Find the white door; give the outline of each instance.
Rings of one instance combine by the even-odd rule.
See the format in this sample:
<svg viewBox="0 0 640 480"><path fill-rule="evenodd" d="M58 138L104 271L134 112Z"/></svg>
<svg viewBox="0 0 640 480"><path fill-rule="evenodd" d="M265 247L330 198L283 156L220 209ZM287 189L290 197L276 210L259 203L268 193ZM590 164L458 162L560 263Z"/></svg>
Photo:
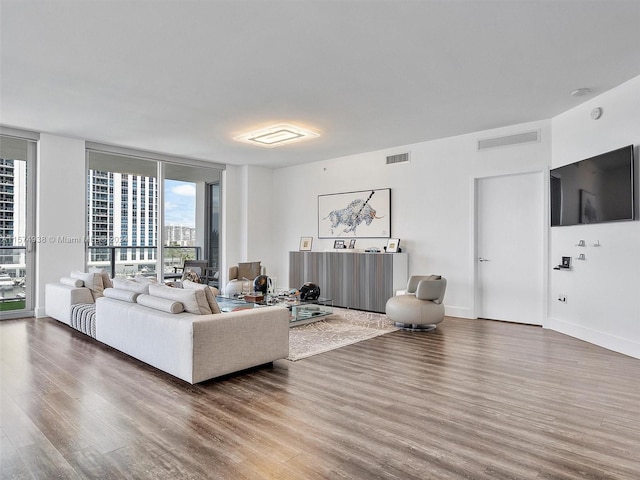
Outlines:
<svg viewBox="0 0 640 480"><path fill-rule="evenodd" d="M477 316L482 318L541 325L543 317L543 221L544 210L542 173L529 173L478 179L476 183L477 191L477 305Z"/></svg>

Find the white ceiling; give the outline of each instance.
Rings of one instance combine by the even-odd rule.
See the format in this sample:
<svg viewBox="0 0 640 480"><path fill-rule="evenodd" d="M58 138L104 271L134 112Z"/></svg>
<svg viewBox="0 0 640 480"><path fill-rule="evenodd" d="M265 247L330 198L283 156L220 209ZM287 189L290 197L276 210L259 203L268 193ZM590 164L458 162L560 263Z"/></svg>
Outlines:
<svg viewBox="0 0 640 480"><path fill-rule="evenodd" d="M0 123L7 126L225 163L278 167L316 161L552 117L592 97L571 97L571 90L590 86L595 96L640 74L640 0L551 1L263 0L126 0L0 0L1 44ZM247 130L285 121L319 130L320 139L268 150L234 141L232 137Z"/></svg>

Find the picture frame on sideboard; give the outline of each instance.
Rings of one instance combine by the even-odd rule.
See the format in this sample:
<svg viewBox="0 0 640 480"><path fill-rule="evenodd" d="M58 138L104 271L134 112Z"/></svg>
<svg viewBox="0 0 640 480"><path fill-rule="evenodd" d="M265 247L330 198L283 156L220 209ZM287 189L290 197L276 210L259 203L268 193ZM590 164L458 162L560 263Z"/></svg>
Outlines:
<svg viewBox="0 0 640 480"><path fill-rule="evenodd" d="M387 244L386 249L386 253L397 253L399 248L400 239L398 238L389 238Z"/></svg>
<svg viewBox="0 0 640 480"><path fill-rule="evenodd" d="M301 237L300 240L299 251L311 251L312 247L313 237Z"/></svg>

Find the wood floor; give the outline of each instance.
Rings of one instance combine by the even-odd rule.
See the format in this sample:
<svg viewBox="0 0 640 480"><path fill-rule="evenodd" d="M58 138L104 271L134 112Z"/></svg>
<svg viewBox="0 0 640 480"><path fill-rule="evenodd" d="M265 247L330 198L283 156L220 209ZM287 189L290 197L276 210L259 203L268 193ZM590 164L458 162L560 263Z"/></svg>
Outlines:
<svg viewBox="0 0 640 480"><path fill-rule="evenodd" d="M123 355L49 318L1 321L1 478L149 479L640 479L640 361L537 327L481 320L447 319L432 333L396 332L297 362L282 361L245 373L192 386Z"/></svg>

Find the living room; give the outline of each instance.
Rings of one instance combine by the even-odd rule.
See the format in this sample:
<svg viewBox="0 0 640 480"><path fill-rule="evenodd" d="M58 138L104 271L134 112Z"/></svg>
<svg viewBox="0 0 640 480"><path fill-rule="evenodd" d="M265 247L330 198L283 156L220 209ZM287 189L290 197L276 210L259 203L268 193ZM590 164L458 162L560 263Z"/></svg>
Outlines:
<svg viewBox="0 0 640 480"><path fill-rule="evenodd" d="M297 250L301 236L317 236L317 195L375 188L392 188L392 230L410 256L411 272L443 272L449 280L446 307L447 315L475 319L475 234L474 179L540 171L540 189L544 188L542 174L548 169L630 144L637 145L638 118L636 109L640 88L640 76L631 80L552 119L329 160L306 165L274 169L252 166L227 166L224 175L226 213L224 223L225 265L259 258L274 278L289 279L288 252ZM640 239L640 224L634 221L570 227L545 227L543 243L545 261L541 267L543 315L538 322L544 326L640 359L640 299L637 294L640 254L635 247ZM84 236L86 230L84 196L85 141L47 134L40 134L40 231L55 236ZM81 269L85 263L84 244L40 244L38 255L39 274L38 317L44 314L44 284L55 281L73 265ZM566 255L577 257L583 251L575 245L581 240L601 244L597 263L585 261L583 271L559 272L552 269ZM478 139L509 136L528 131L540 131L540 142L477 152ZM405 165L385 165L385 156L406 151L411 151L411 162ZM333 240L314 238L313 250L332 249ZM381 249L386 243L380 239L359 239L357 247L377 246ZM591 109L601 107L608 114L596 122L590 118ZM555 296L563 292L570 300L562 305ZM593 278L615 279L605 284L594 282ZM264 204L268 198L268 208L252 208ZM420 221L416 221L416 207L420 212ZM63 218L57 214L62 208L66 214Z"/></svg>
<svg viewBox="0 0 640 480"><path fill-rule="evenodd" d="M510 338L510 350L494 346L496 355L517 356L518 338L550 334L551 343L537 343L532 347L554 351L552 371L564 363L558 350L567 347L567 363L582 365L575 375L588 378L590 365L598 369L588 386L564 393L558 403L588 397L589 389L618 391L628 401L636 390L620 371L611 387L604 379L607 364L633 366L640 357L640 224L638 210L640 123L640 72L629 67L623 81L604 88L588 79L572 88L590 86L594 90L582 98L566 95L565 108L553 114L510 123L485 122L484 127L439 137L361 148L299 164L282 155L291 164L275 166L202 155L181 136L173 141L137 125L129 116L131 132L140 127L138 139L122 134L121 141L85 133L85 121L78 117L60 129L52 118L35 121L38 105L28 114L2 100L2 134L36 133L37 145L36 233L47 237L84 238L87 234L86 147L88 141L174 155L189 150L188 158L225 164L222 176L221 281L224 285L227 267L243 261L260 260L281 287L289 286L289 252L299 250L300 237L313 237L313 251L332 250L334 238L318 238L318 195L391 188L391 231L409 257L409 274L441 274L447 278L446 315L461 322L443 326L435 336L385 335L389 338L311 362L281 365L193 388L80 336L50 325L45 313L45 286L74 269L86 269L88 252L82 242L50 242L38 244L35 252L34 319L23 320L37 367L24 373L35 378L37 392L15 380L7 380L33 417L62 414L69 429L59 436L61 450L92 465L94 452L84 453L72 440L77 427L87 437L104 441L97 450L112 454L127 435L135 439L131 457L146 449L159 463L145 464L129 473L131 478L180 478L194 475L204 463L213 477L235 472L237 478L303 478L336 477L365 478L373 472L361 464L374 464L383 478L447 478L444 473L427 475L416 458L421 432L412 429L411 418L394 412L393 402L409 397L406 406L429 410L416 399L438 375L439 358L463 357L474 378L485 378L473 365L485 362L469 353L477 346L463 341L474 333L470 322L483 318L480 249L478 242L478 192L483 179L532 176L541 202L536 203L537 260L528 275L535 277L534 322L515 317L485 327L499 338ZM549 170L628 145L635 145L635 221L549 228ZM481 432L494 423L526 424L513 440L525 444L539 417L563 416L569 406L545 410L546 397L526 412L526 402L515 404L507 416L483 403L481 411L491 419L469 416L475 406L467 398L451 412L439 404L432 411L450 420L458 412ZM637 409L620 414L626 402L614 400L616 434L598 435L593 445L637 439L637 422L625 427L625 415L637 418ZM67 407L67 395L81 402L107 426L93 436L72 422L76 412ZM464 455L463 438L441 440L463 445L451 464L459 466L448 478L492 478L491 470L475 468ZM408 437L394 452L407 449L414 464L401 466L402 457L387 458L378 448L395 432L394 421ZM586 430L613 424L599 409L596 417L570 421L581 425L553 446L577 443ZM24 458L36 458L17 424L3 419L2 434ZM226 456L217 468L205 460L216 455L208 442L220 424L231 425L221 436ZM121 456L84 476L99 478L95 472L127 474L122 466L136 463ZM532 132L536 140L480 149L479 141L495 139L499 141ZM571 468L541 469L548 478L582 478L572 462ZM595 478L627 478L619 472L636 467L630 460L610 475L605 467L587 471ZM338 413L316 421L299 410L313 410L315 396L321 416L336 404ZM357 238L356 249L386 246L385 238ZM167 97L158 97L152 106L146 97L139 107L158 114ZM332 457L328 470L310 468L315 457ZM408 152L409 162L387 165L385 157ZM531 252L524 250L508 264L516 272ZM70 386L63 396L56 388L53 398L47 394L48 383ZM535 478L535 471L522 468L508 471L520 478ZM205 113L189 127L196 130L212 123ZM88 357L103 363L94 370L80 369ZM194 444L194 460L183 459L182 446ZM379 430L375 461L366 452ZM2 50L3 69L19 64ZM111 101L106 97L88 101L89 106L100 108ZM53 67L42 77L28 88L44 87ZM510 377L506 383L510 394L523 385ZM572 269L555 270L566 256L572 259ZM6 411L20 419L26 415L12 404ZM66 356L72 359L68 375L60 372ZM211 143L234 143L216 132ZM520 119L520 103L513 99L513 119ZM319 448L311 452L303 447L286 454L296 443ZM137 416L143 418L128 429L120 426ZM330 422L347 425L334 436ZM477 435L478 443L504 440ZM299 146L294 156L305 157L306 147ZM155 410L165 418L153 427ZM449 344L455 332L461 336L461 343ZM559 376L543 386L567 380L567 376ZM149 410L144 408L144 392L149 392ZM368 425L361 414L379 419ZM254 436L269 448L261 452ZM342 444L349 453L343 458L338 450ZM287 404L286 415L274 406ZM42 398L55 407L41 408ZM46 439L57 437L53 426ZM207 409L218 400L220 410ZM601 116L593 118L594 109L601 109ZM425 426L421 412L416 424ZM452 385L461 377L454 371ZM188 434L179 429L191 424ZM540 460L526 457L533 466ZM490 376L488 384L502 379ZM349 439L349 428L358 432ZM261 433L248 428L252 422Z"/></svg>

